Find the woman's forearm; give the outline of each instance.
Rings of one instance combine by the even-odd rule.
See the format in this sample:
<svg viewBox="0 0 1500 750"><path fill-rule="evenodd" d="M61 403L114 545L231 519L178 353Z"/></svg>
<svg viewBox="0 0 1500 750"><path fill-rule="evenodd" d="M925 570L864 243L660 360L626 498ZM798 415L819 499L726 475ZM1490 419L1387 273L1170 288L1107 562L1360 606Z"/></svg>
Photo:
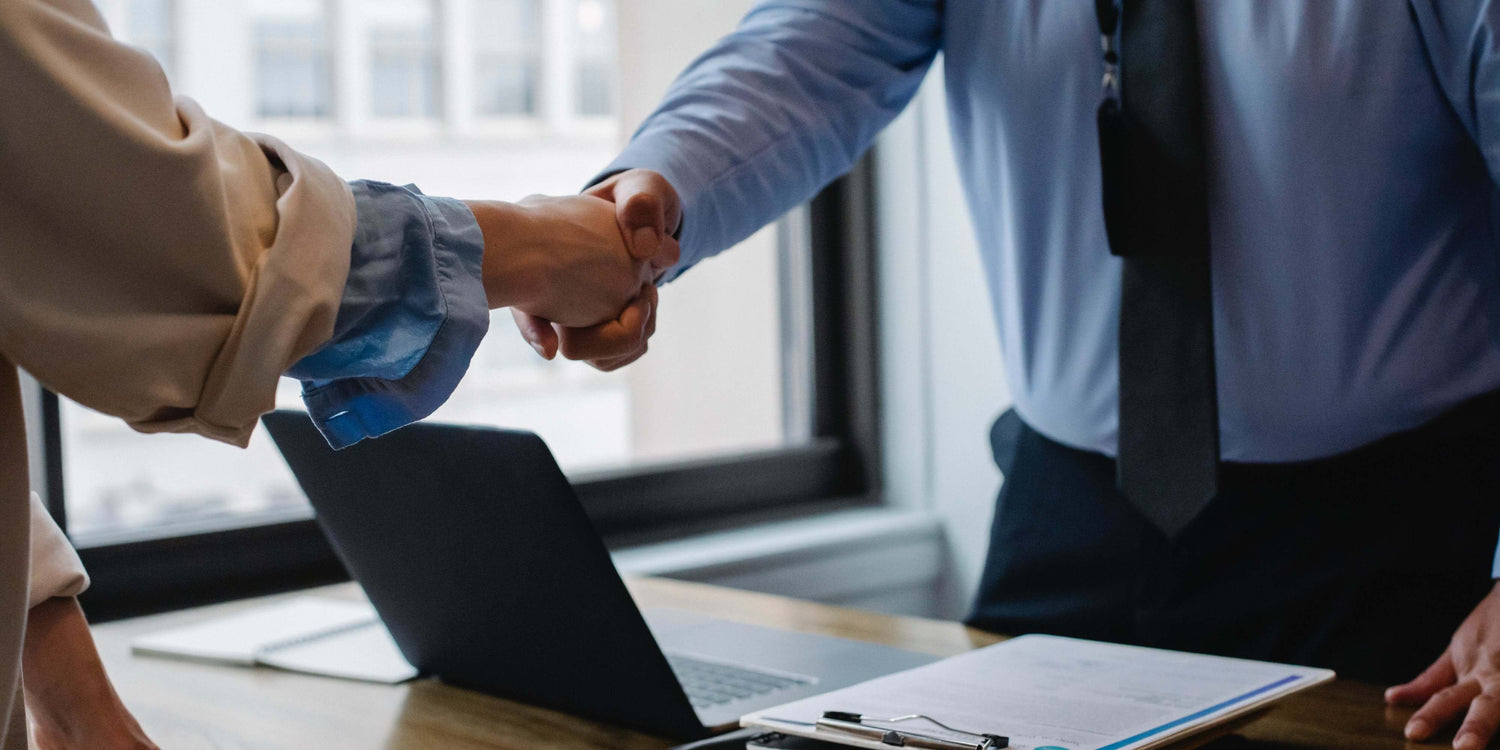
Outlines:
<svg viewBox="0 0 1500 750"><path fill-rule="evenodd" d="M75 598L47 599L29 611L22 660L26 703L33 722L36 747L46 750L54 748L155 748L113 688L96 649L85 617Z"/></svg>

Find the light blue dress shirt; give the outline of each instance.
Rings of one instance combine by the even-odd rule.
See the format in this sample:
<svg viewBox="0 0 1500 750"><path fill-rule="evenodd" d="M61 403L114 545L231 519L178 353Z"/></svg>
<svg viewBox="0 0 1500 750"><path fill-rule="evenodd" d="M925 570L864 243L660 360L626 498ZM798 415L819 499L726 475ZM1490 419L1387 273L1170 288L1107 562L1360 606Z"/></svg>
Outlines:
<svg viewBox="0 0 1500 750"><path fill-rule="evenodd" d="M1333 455L1419 425L1473 396L1500 388L1500 251L1494 232L1496 179L1500 166L1500 3L1470 0L1200 0L1199 6L1208 124L1214 309L1222 455L1229 462L1289 462ZM1107 250L1101 209L1095 111L1100 99L1101 56L1092 0L769 0L683 74L611 169L658 169L679 190L685 203L682 270L743 239L844 172L911 99L938 51L944 54L952 133L984 263L1006 373L1017 411L1040 432L1064 444L1114 455L1117 429L1117 325L1120 267Z"/></svg>
<svg viewBox="0 0 1500 750"><path fill-rule="evenodd" d="M340 448L386 433L426 417L446 400L463 376L489 325L489 310L482 280L483 236L471 211L460 201L424 196L416 187L362 181L351 183L359 221L351 251L351 267L331 340L286 373L304 382L303 399L315 423L333 447Z"/></svg>

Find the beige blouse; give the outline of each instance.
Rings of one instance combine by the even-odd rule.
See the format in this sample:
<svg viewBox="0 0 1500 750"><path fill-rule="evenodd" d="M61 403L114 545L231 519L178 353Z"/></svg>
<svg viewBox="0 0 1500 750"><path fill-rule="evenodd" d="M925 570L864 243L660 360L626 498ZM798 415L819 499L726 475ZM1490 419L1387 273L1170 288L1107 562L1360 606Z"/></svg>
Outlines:
<svg viewBox="0 0 1500 750"><path fill-rule="evenodd" d="M26 748L19 665L27 609L43 599L81 592L87 580L66 540L31 493L16 367L24 368L46 386L93 409L120 417L142 432L194 432L234 444L245 445L259 415L272 408L276 381L287 368L330 337L348 271L356 211L348 186L324 165L267 136L243 134L211 119L191 100L173 98L161 69L145 52L114 42L90 0L0 0L0 720L0 748Z"/></svg>

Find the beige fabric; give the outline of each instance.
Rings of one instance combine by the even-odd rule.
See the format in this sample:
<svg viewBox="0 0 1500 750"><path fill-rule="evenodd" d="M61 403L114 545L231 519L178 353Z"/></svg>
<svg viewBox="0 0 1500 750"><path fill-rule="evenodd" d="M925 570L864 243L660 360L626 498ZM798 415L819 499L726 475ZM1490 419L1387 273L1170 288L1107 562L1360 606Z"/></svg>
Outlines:
<svg viewBox="0 0 1500 750"><path fill-rule="evenodd" d="M10 715L8 732L5 737L18 737L29 739L29 730L24 705L18 703L13 709ZM14 741L6 750L18 750L29 749L29 742L23 741Z"/></svg>
<svg viewBox="0 0 1500 750"><path fill-rule="evenodd" d="M49 598L77 596L87 588L89 579L77 554L62 531L56 524L37 495L32 492L30 506L30 566L28 607L34 607Z"/></svg>
<svg viewBox="0 0 1500 750"><path fill-rule="evenodd" d="M268 137L245 135L210 119L192 100L173 99L159 67L142 51L113 42L89 0L0 0L0 386L0 625L0 716L8 716L17 698L18 660L27 601L80 588L84 582L54 528L31 514L24 435L12 361L52 389L146 431L194 432L244 445L259 415L273 407L275 382L287 367L329 338L347 274L356 213L347 185L323 165ZM27 583L27 537L37 523L39 575L35 589ZM24 747L26 739L8 732L0 747Z"/></svg>
<svg viewBox="0 0 1500 750"><path fill-rule="evenodd" d="M0 748L7 750L24 749L27 744L24 731L19 738L4 727L16 725L15 717L22 709L18 687L20 683L20 654L28 597L29 517L29 485L26 460L24 422L21 408L19 384L15 368L0 355L0 719L6 722L0 725Z"/></svg>

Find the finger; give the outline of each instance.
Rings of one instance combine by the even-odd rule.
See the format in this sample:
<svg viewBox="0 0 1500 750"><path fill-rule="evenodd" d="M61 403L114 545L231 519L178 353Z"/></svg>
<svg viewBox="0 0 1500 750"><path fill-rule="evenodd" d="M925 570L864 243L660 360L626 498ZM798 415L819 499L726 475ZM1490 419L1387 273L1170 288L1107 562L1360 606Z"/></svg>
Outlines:
<svg viewBox="0 0 1500 750"><path fill-rule="evenodd" d="M645 327L644 337L648 341L654 334L656 330L658 310L660 306L659 299L659 291L653 283L646 285L646 293L650 307L648 318Z"/></svg>
<svg viewBox="0 0 1500 750"><path fill-rule="evenodd" d="M641 347L636 351L630 354L614 358L590 360L589 365L602 372L612 372L627 366L642 358L648 351L650 339L654 334L656 328L657 310L658 305L653 297L651 313L646 325Z"/></svg>
<svg viewBox="0 0 1500 750"><path fill-rule="evenodd" d="M1500 695L1490 692L1483 692L1470 703L1466 718L1457 733L1453 746L1457 750L1480 750L1488 745L1500 726Z"/></svg>
<svg viewBox="0 0 1500 750"><path fill-rule="evenodd" d="M633 363L643 357L647 352L649 345L644 345L636 352L624 357L607 360L596 360L589 363L592 367L602 372L613 372L623 368Z"/></svg>
<svg viewBox="0 0 1500 750"><path fill-rule="evenodd" d="M1443 654L1415 679L1405 684L1392 687L1385 692L1385 698L1388 703L1404 705L1418 705L1426 701L1436 692L1455 683L1456 677L1450 651L1445 650Z"/></svg>
<svg viewBox="0 0 1500 750"><path fill-rule="evenodd" d="M657 197L661 203L660 208L665 234L674 234L681 224L683 215L680 196L670 182L661 174L652 170L636 169L623 173L613 187L616 203L629 202L630 196L637 194L647 194Z"/></svg>
<svg viewBox="0 0 1500 750"><path fill-rule="evenodd" d="M589 328L564 330L560 338L560 350L565 358L575 360L592 360L613 358L627 355L636 351L643 341L645 324L650 318L652 304L647 294L641 294L624 310L617 320Z"/></svg>
<svg viewBox="0 0 1500 750"><path fill-rule="evenodd" d="M617 219L625 234L631 255L638 260L647 261L654 259L661 247L665 236L665 222L661 199L655 195L643 192L622 194L617 191Z"/></svg>
<svg viewBox="0 0 1500 750"><path fill-rule="evenodd" d="M659 281L667 270L677 265L681 259L681 245L677 239L669 236L663 242L655 257L649 260L650 265L656 271L653 275L653 281Z"/></svg>
<svg viewBox="0 0 1500 750"><path fill-rule="evenodd" d="M549 321L512 308L513 318L522 336L543 359L551 360L556 356L559 346L559 340L558 335Z"/></svg>
<svg viewBox="0 0 1500 750"><path fill-rule="evenodd" d="M1478 681L1466 680L1455 685L1438 691L1414 714L1405 727L1405 738L1416 741L1426 740L1443 727L1451 723L1481 691Z"/></svg>
<svg viewBox="0 0 1500 750"><path fill-rule="evenodd" d="M663 268L675 265L680 255L678 244L669 241L681 222L682 212L680 198L670 183L659 173L648 170L629 170L609 179L589 190L588 194L615 202L618 224L631 255L638 260L651 261L653 265Z"/></svg>
<svg viewBox="0 0 1500 750"><path fill-rule="evenodd" d="M616 204L619 224L625 229L632 258L648 262L656 269L670 268L680 260L680 244L669 233L669 227L674 227L665 217L663 196L654 192L637 192L624 195L622 200Z"/></svg>

